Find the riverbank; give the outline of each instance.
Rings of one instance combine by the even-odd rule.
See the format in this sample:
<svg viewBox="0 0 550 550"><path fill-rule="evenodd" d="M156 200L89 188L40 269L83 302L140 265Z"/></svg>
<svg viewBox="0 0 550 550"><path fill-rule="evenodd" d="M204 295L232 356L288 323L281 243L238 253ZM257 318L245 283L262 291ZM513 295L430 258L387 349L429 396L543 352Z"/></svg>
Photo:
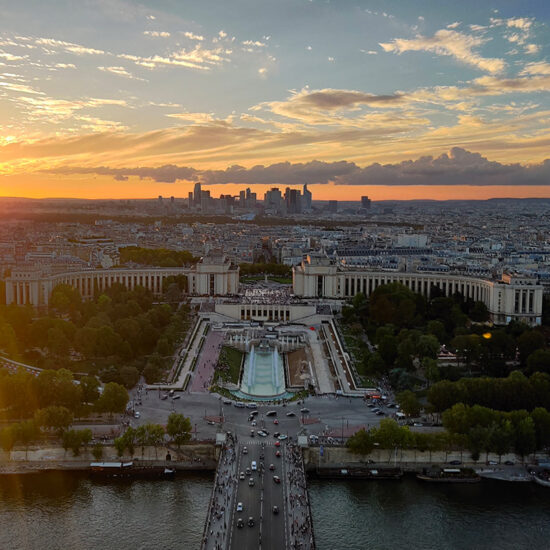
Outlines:
<svg viewBox="0 0 550 550"><path fill-rule="evenodd" d="M171 468L182 471L215 471L217 464L219 448L209 442L185 445L178 449L172 446L136 448L132 456L119 457L114 446L106 444L103 448L103 455L99 460L93 456L91 449L83 450L78 457L74 457L71 451L66 451L60 447L31 447L27 450L23 449L15 449L8 453L0 451L0 475L35 473L49 471L89 471L91 462L98 462L102 461L115 462L132 460L136 465L153 466L160 467L169 464Z"/></svg>

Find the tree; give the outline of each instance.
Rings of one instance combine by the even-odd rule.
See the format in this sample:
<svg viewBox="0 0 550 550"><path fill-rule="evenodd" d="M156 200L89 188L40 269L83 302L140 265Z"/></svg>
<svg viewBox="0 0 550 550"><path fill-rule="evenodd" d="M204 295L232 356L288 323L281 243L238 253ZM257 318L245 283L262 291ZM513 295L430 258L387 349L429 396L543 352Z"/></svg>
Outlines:
<svg viewBox="0 0 550 550"><path fill-rule="evenodd" d="M394 451L397 452L397 448L403 448L412 442L412 437L411 433L407 427L400 427L394 419L385 418L381 420L379 428L374 431L375 440L379 443L381 447L390 450L388 461L389 462Z"/></svg>
<svg viewBox="0 0 550 550"><path fill-rule="evenodd" d="M83 376L80 381L80 386L82 390L82 398L84 403L94 403L99 397L99 388L100 384L98 380L95 376Z"/></svg>
<svg viewBox="0 0 550 550"><path fill-rule="evenodd" d="M72 315L77 311L82 301L80 293L76 288L66 284L58 284L53 290L49 302L49 307L62 313L68 313Z"/></svg>
<svg viewBox="0 0 550 550"><path fill-rule="evenodd" d="M162 444L164 440L164 436L165 432L163 426L156 424L147 424L148 438L148 444L153 446L155 449L155 457L157 457L157 451L158 447Z"/></svg>
<svg viewBox="0 0 550 550"><path fill-rule="evenodd" d="M65 451L71 448L75 457L79 455L81 446L87 447L90 442L92 438L92 433L90 429L85 429L83 430L68 430L63 433L62 441Z"/></svg>
<svg viewBox="0 0 550 550"><path fill-rule="evenodd" d="M103 392L97 402L97 406L100 411L108 412L112 418L113 413L120 413L124 412L129 399L128 391L122 386L114 382L110 382L105 385Z"/></svg>
<svg viewBox="0 0 550 550"><path fill-rule="evenodd" d="M65 356L68 354L71 344L62 329L58 327L53 327L48 330L47 335L47 346L49 351L53 354L59 356Z"/></svg>
<svg viewBox="0 0 550 550"><path fill-rule="evenodd" d="M534 423L536 438L536 448L540 450L544 449L550 445L550 412L543 408L537 407L531 412L530 416Z"/></svg>
<svg viewBox="0 0 550 550"><path fill-rule="evenodd" d="M140 375L138 370L134 367L130 366L124 366L119 369L119 377L124 386L129 389L135 386L139 380Z"/></svg>
<svg viewBox="0 0 550 550"><path fill-rule="evenodd" d="M534 352L539 349L544 347L545 341L543 334L537 330L527 329L519 337L517 341L521 363L524 367L527 363L527 358Z"/></svg>
<svg viewBox="0 0 550 550"><path fill-rule="evenodd" d="M99 461L103 458L104 450L103 444L100 442L96 442L98 443L95 443L92 449L92 454L95 460Z"/></svg>
<svg viewBox="0 0 550 550"><path fill-rule="evenodd" d="M26 459L28 455L28 448L31 442L35 441L39 435L39 430L34 420L27 420L14 425L13 427L16 441L21 443L25 447Z"/></svg>
<svg viewBox="0 0 550 550"><path fill-rule="evenodd" d="M10 426L3 428L0 432L0 445L5 453L10 453L13 448L15 444L17 435L15 430Z"/></svg>
<svg viewBox="0 0 550 550"><path fill-rule="evenodd" d="M500 462L502 455L508 453L512 447L514 442L514 430L511 422L507 420L496 426L491 430L491 438L489 444L490 448L499 456L499 462Z"/></svg>
<svg viewBox="0 0 550 550"><path fill-rule="evenodd" d="M421 335L418 341L417 348L417 355L420 357L427 357L432 359L436 359L440 349L440 344L437 338L433 335Z"/></svg>
<svg viewBox="0 0 550 550"><path fill-rule="evenodd" d="M172 441L179 447L190 439L191 435L192 427L190 419L179 413L174 413L169 414L166 430L167 434L171 437Z"/></svg>
<svg viewBox="0 0 550 550"><path fill-rule="evenodd" d="M447 380L443 380L431 386L431 387L428 391L427 397L428 401L433 407L436 412L442 412L451 407L457 402L462 401L461 388L456 384Z"/></svg>
<svg viewBox="0 0 550 550"><path fill-rule="evenodd" d="M370 432L365 430L366 429L361 429L349 438L347 442L347 446L352 453L364 455L370 454L374 448L375 441Z"/></svg>
<svg viewBox="0 0 550 550"><path fill-rule="evenodd" d="M515 448L517 453L523 458L527 455L534 452L536 449L536 438L535 425L533 419L528 417L520 421L515 428Z"/></svg>
<svg viewBox="0 0 550 550"><path fill-rule="evenodd" d="M538 349L529 355L527 359L527 371L530 373L541 372L550 373L550 350L544 349Z"/></svg>
<svg viewBox="0 0 550 550"><path fill-rule="evenodd" d="M473 459L476 463L478 459L479 461L480 453L488 447L489 441L489 435L488 428L478 425L471 428L468 434L467 445Z"/></svg>
<svg viewBox="0 0 550 550"><path fill-rule="evenodd" d="M420 415L421 407L420 403L416 394L409 390L406 390L401 392L396 395L396 399L400 407L404 414L411 417L417 417Z"/></svg>
<svg viewBox="0 0 550 550"><path fill-rule="evenodd" d="M36 425L55 432L60 438L64 431L70 426L73 421L73 415L70 410L65 407L52 405L42 409L39 409L35 414L35 419Z"/></svg>
<svg viewBox="0 0 550 550"><path fill-rule="evenodd" d="M427 357L422 357L421 364L424 370L425 377L428 382L428 388L431 384L439 381L441 377L441 373L438 365L437 360Z"/></svg>

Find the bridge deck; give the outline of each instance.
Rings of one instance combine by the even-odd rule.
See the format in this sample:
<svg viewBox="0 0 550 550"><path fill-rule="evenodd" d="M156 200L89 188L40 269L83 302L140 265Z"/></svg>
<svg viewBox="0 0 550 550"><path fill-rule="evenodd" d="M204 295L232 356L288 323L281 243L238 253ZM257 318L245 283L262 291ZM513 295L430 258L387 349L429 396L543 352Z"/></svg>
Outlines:
<svg viewBox="0 0 550 550"><path fill-rule="evenodd" d="M220 458L202 546L203 550L271 550L292 549L311 550L315 548L303 460L299 449L283 443L277 448L273 440L251 439L235 446L230 442ZM242 504L242 511L237 511L238 504ZM274 476L279 477L280 483L275 482ZM253 518L253 524L249 526L249 518ZM254 461L257 469L252 470ZM276 505L278 513L273 512Z"/></svg>

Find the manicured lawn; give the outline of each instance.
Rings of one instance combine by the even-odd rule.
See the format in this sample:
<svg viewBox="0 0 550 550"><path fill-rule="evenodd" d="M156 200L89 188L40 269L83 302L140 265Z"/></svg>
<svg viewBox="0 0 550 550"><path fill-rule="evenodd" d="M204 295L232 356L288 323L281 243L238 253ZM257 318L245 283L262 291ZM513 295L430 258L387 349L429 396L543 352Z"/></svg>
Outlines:
<svg viewBox="0 0 550 550"><path fill-rule="evenodd" d="M239 380L241 364L244 353L232 347L223 346L220 352L219 361L220 365L226 365L228 368L218 368L217 373L219 377L226 381L238 384Z"/></svg>

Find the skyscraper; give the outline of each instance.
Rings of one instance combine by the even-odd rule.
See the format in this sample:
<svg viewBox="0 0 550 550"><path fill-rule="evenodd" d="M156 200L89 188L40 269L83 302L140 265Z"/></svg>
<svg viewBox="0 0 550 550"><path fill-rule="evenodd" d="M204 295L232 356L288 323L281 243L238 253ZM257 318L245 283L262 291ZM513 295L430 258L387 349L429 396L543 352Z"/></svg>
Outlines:
<svg viewBox="0 0 550 550"><path fill-rule="evenodd" d="M194 204L198 207L201 206L201 197L202 199L201 190L201 184L202 183L198 182L194 185L194 192L193 196L194 200Z"/></svg>
<svg viewBox="0 0 550 550"><path fill-rule="evenodd" d="M368 196L362 196L361 199L361 208L369 210L371 206L371 201Z"/></svg>
<svg viewBox="0 0 550 550"><path fill-rule="evenodd" d="M311 210L312 206L312 194L308 189L306 184L303 185L302 207L302 211L306 212Z"/></svg>

